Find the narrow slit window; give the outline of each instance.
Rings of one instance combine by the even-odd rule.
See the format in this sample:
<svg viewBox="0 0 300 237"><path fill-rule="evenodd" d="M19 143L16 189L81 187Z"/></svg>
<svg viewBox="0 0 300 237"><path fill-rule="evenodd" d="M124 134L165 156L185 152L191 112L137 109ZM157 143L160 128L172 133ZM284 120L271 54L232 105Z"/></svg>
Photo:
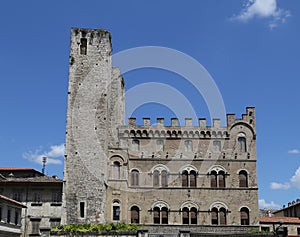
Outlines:
<svg viewBox="0 0 300 237"><path fill-rule="evenodd" d="M81 38L80 43L80 54L82 55L86 55L87 53L87 39L85 38Z"/></svg>
<svg viewBox="0 0 300 237"><path fill-rule="evenodd" d="M80 202L80 217L83 218L85 217L85 203L84 202Z"/></svg>

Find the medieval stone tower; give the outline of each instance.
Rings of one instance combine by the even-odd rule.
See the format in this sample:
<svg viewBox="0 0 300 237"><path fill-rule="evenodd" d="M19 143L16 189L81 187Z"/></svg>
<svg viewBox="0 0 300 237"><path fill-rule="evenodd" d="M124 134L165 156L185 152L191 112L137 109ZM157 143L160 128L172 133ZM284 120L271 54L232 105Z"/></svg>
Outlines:
<svg viewBox="0 0 300 237"><path fill-rule="evenodd" d="M173 231L183 226L202 232L245 232L258 227L258 190L256 172L256 120L254 107L247 107L241 118L236 118L234 114L227 114L227 126L221 126L219 118L215 118L211 125L207 125L205 119L199 119L197 126L187 117L185 125L180 126L177 118L173 118L170 124L165 124L164 118L159 118L153 126L149 118L144 118L142 125L136 124L136 118L130 118L127 126L124 122L124 82L119 70L112 67L110 32L101 30L72 29L69 74L68 104L64 180L64 209L63 223L129 223L140 224L155 232L158 225L165 226L173 225Z"/></svg>
<svg viewBox="0 0 300 237"><path fill-rule="evenodd" d="M82 223L97 222L101 223L105 222L106 209L107 167L108 146L116 145L116 127L124 123L123 118L124 114L123 97L123 80L118 69L112 67L112 58L111 36L108 31L100 30L76 29L71 29L71 35L69 77L67 121L64 178L65 182L64 189L64 210L63 223Z"/></svg>

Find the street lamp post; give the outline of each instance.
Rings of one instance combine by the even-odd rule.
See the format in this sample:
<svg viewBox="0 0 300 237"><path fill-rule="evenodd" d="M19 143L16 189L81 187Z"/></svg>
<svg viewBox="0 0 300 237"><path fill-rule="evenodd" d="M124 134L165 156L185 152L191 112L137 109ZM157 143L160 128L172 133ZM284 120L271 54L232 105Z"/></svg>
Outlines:
<svg viewBox="0 0 300 237"><path fill-rule="evenodd" d="M282 226L284 222L281 220L278 221L279 226L277 228L276 226L275 232L276 233L274 233L276 237L285 237L285 231L283 226Z"/></svg>
<svg viewBox="0 0 300 237"><path fill-rule="evenodd" d="M42 173L45 174L45 168L47 160L47 157L45 156L43 157L42 158L42 162L43 164L42 169Z"/></svg>

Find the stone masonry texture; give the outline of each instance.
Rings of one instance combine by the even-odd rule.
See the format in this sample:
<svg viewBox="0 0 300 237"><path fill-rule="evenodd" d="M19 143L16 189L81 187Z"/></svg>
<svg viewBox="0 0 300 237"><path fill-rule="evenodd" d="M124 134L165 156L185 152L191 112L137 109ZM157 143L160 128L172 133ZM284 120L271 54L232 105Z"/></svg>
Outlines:
<svg viewBox="0 0 300 237"><path fill-rule="evenodd" d="M256 171L256 143L255 108L247 106L245 114L238 120L234 114L227 114L227 125L223 127L218 119L214 119L213 126L207 126L204 119L199 120L199 126L193 126L192 120L186 119L186 126L178 126L178 119L173 119L168 127L161 117L153 127L149 118L144 118L144 124L138 125L132 117L125 126L124 117L124 81L119 69L112 67L112 56L111 36L109 31L73 28L71 32L68 101L63 202L64 213L63 223L138 223L144 225L192 225L205 227L218 226L236 228L246 226L256 228L259 222L258 213L258 189Z"/></svg>

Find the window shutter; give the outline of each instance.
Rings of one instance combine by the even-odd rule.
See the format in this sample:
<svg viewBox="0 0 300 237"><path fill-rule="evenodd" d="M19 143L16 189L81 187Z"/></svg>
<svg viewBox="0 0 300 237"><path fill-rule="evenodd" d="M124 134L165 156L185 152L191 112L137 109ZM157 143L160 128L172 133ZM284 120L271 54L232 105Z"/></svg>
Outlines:
<svg viewBox="0 0 300 237"><path fill-rule="evenodd" d="M191 172L190 175L190 187L196 187L196 173L195 172Z"/></svg>
<svg viewBox="0 0 300 237"><path fill-rule="evenodd" d="M188 187L188 175L187 171L184 171L182 174L182 187Z"/></svg>
<svg viewBox="0 0 300 237"><path fill-rule="evenodd" d="M211 175L210 179L211 177L211 187L217 187L217 176L215 172L212 172Z"/></svg>

